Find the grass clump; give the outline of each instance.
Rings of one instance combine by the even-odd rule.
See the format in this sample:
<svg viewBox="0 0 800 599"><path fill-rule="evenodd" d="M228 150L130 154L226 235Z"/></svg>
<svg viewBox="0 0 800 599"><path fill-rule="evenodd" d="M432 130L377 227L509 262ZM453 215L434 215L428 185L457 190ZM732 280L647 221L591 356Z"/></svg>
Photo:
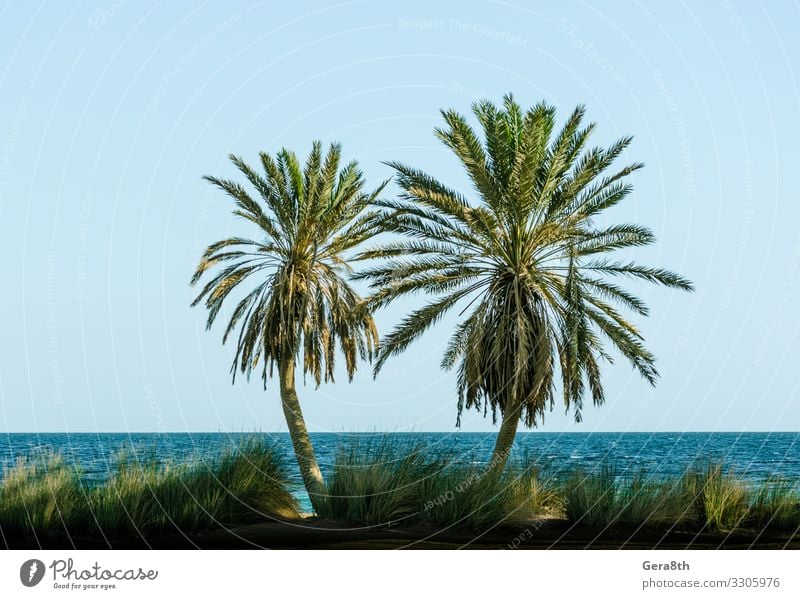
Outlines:
<svg viewBox="0 0 800 599"><path fill-rule="evenodd" d="M693 466L680 478L649 479L643 472L627 479L618 476L612 467L605 465L593 474L577 472L567 479L562 488L567 519L574 524L593 527L622 526L652 526L664 528L678 525L692 529L720 533L744 528L767 529L794 532L800 530L800 491L788 481L766 481L751 487L720 462L709 462L705 465Z"/></svg>
<svg viewBox="0 0 800 599"><path fill-rule="evenodd" d="M605 464L597 472L589 474L579 471L568 478L563 487L566 517L569 521L583 526L596 527L613 525L627 527L672 525L687 519L686 504L680 485L675 480L652 481L642 472L628 478L619 477L614 468Z"/></svg>
<svg viewBox="0 0 800 599"><path fill-rule="evenodd" d="M20 457L14 466L5 469L0 490L0 531L5 536L23 536L31 533L64 532L67 527L84 525L88 522L86 510L81 507L86 504L86 492L81 483L80 472L67 464L59 454L39 453L29 457Z"/></svg>
<svg viewBox="0 0 800 599"><path fill-rule="evenodd" d="M386 438L372 439L361 440L357 439L338 448L328 484L328 495L323 502L320 516L352 523L367 525L388 525L417 517L419 509L419 497L421 486L443 468L443 460L426 458L422 446L414 442L400 447Z"/></svg>
<svg viewBox="0 0 800 599"><path fill-rule="evenodd" d="M748 511L748 524L763 530L770 529L781 531L796 532L800 530L800 493L796 486L785 480L767 480L756 489Z"/></svg>
<svg viewBox="0 0 800 599"><path fill-rule="evenodd" d="M129 452L118 454L115 467L106 481L92 486L82 481L79 472L66 466L63 459L55 454L44 455L33 461L22 460L5 472L0 489L0 530L8 537L46 534L101 535L107 538L121 538L150 533L189 532L261 521L267 518L299 518L299 505L289 490L289 474L283 458L274 450L253 437L207 462L198 461L182 464L161 463L152 455L141 457Z"/></svg>
<svg viewBox="0 0 800 599"><path fill-rule="evenodd" d="M538 471L509 467L504 474L488 473L482 465L460 463L452 456L431 459L425 456L424 445L417 443L401 446L387 438L366 442L356 440L337 452L328 486L329 496L323 504L320 516L363 525L423 524L458 525L472 528L512 521L529 521L542 511L558 509L557 494L553 485L540 479Z"/></svg>
<svg viewBox="0 0 800 599"><path fill-rule="evenodd" d="M705 467L693 467L683 477L681 481L686 499L691 505L696 519L701 527L714 532L731 530L741 525L747 519L749 503L747 486L730 471L725 469L721 462L709 462Z"/></svg>
<svg viewBox="0 0 800 599"><path fill-rule="evenodd" d="M288 489L289 481L288 471L282 458L259 440L249 439L235 449L227 449L219 456L210 461L175 465L159 463L153 456L142 461L129 454L119 455L115 471L108 481L94 490L90 500L95 521L100 530L113 536L142 532L191 531L256 522L268 517L294 518L299 516L299 508L295 499Z"/></svg>
<svg viewBox="0 0 800 599"><path fill-rule="evenodd" d="M559 493L552 481L543 478L537 468L526 468L521 465L510 465L502 474L486 470L483 466L461 466L453 464L427 482L423 497L422 520L441 524L462 524L472 528L477 528L501 523L512 524L523 524L542 517L560 513L562 507Z"/></svg>

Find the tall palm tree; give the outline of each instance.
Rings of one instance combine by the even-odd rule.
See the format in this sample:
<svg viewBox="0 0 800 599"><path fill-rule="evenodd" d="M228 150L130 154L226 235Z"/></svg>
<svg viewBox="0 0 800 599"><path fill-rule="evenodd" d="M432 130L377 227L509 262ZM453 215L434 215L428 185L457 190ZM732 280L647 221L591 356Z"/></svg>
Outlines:
<svg viewBox="0 0 800 599"><path fill-rule="evenodd" d="M597 406L605 401L599 364L613 361L605 346L608 341L652 385L658 377L653 355L645 348L640 332L613 304L646 316L648 307L638 298L612 280L616 277L627 277L691 291L691 283L675 273L608 257L612 251L654 243L653 232L637 224L597 225L593 219L622 200L633 190L626 177L643 166L637 162L610 174L604 174L633 139L627 136L607 148L586 148L594 124L581 127L585 109L579 105L560 131L555 132L555 108L541 103L524 112L509 94L500 108L485 100L472 106L483 131L483 139L455 111L443 111L445 126L434 133L461 161L474 188L463 195L420 170L392 162L401 191L400 199L377 202L384 210L384 229L402 234L397 240L359 255L359 259L382 257L385 261L356 275L371 282L374 309L405 295L426 291L436 299L407 316L381 343L375 367L376 374L388 357L404 350L447 312L457 308L464 317L454 330L441 362L445 370L457 365L458 425L464 408L491 409L493 421L502 416L491 465L502 470L510 452L520 419L528 427L535 427L553 407L559 385L565 407L579 422L586 389Z"/></svg>
<svg viewBox="0 0 800 599"><path fill-rule="evenodd" d="M378 340L375 324L362 299L344 279L351 272L344 255L374 234L369 207L386 184L371 192L364 191L365 180L355 161L340 169L341 147L333 143L323 157L322 144L316 141L303 167L294 153L284 149L274 158L264 152L260 156L263 173L257 172L236 155L229 158L257 193L260 201L256 201L240 183L209 176L203 178L230 195L237 206L233 213L258 226L259 239L232 237L208 246L190 282L194 285L213 268L214 272L192 304L203 302L208 310L207 328L211 327L232 290L247 288L233 309L223 336L223 344L238 326L237 345L231 369L234 380L237 370L249 376L254 369L259 369L265 387L277 368L282 406L303 481L316 511L326 489L301 410L295 383L295 366L301 354L303 375L311 375L317 385L333 380L336 349L342 352L348 377L352 380L358 358L371 360Z"/></svg>

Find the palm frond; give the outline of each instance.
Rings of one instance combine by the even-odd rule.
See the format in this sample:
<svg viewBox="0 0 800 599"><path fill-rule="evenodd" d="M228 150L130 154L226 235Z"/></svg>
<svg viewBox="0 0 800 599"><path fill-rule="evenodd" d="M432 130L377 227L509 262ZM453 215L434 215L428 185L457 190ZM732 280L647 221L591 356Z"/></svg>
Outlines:
<svg viewBox="0 0 800 599"><path fill-rule="evenodd" d="M274 157L260 153L262 172L258 172L237 156L229 156L233 164L257 193L253 195L235 181L209 176L204 178L233 198L236 206L234 213L257 225L268 238L264 243L237 236L210 245L203 255L190 282L193 286L209 275L192 305L203 302L208 311L207 325L210 329L229 298L238 291L244 292L233 309L223 334L224 344L238 328L236 350L231 369L234 378L238 371L248 376L258 368L265 385L282 356L302 354L303 371L317 383L333 380L336 355L342 354L348 376L352 378L358 359L372 360L378 344L377 330L367 304L341 275L350 272L346 255L378 232L374 203L387 183L367 192L363 175L354 162L341 167L341 146L332 143L326 152L319 141L314 143L303 165L294 153L284 148Z"/></svg>
<svg viewBox="0 0 800 599"><path fill-rule="evenodd" d="M527 426L535 426L553 406L557 383L561 388L566 409L581 419L584 395L589 395L596 406L605 402L600 362L614 360L606 345L619 353L651 384L657 379L654 357L645 347L639 331L620 310L647 315L646 303L612 279L626 276L689 291L690 281L672 271L613 260L614 252L653 244L656 236L645 226L630 223L597 228L591 220L624 199L634 189L626 179L643 166L634 162L611 174L606 174L633 139L625 136L605 149L588 147L595 124L583 125L585 109L579 105L558 131L555 126L555 109L543 102L525 111L508 94L500 107L486 100L473 104L473 112L483 132L479 136L464 117L452 110L442 112L444 123L434 134L455 154L475 188L463 194L421 170L395 162L386 163L395 169L401 197L378 202L380 231L396 235L388 242L359 254L358 259L381 261L356 273L356 278L371 283L370 307L376 308L419 293L432 298L425 306L409 314L379 345L376 373L388 357L406 349L447 312L456 308L463 319L457 324L442 357L442 368L457 368L458 422L464 409L482 409L485 414L516 413Z"/></svg>

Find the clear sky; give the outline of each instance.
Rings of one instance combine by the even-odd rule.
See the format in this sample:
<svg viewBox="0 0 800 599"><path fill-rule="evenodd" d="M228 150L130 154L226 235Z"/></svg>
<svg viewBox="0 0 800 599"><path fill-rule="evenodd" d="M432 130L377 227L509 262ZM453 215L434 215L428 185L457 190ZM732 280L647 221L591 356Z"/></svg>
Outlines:
<svg viewBox="0 0 800 599"><path fill-rule="evenodd" d="M800 163L799 8L796 2L604 3L448 2L142 2L101 0L94 2L7 2L0 10L0 246L3 258L0 300L0 429L14 431L196 431L285 430L275 387L264 391L259 380L230 382L231 347L222 346L220 327L205 333L203 310L190 308L189 277L204 246L222 237L254 233L247 223L230 218L231 201L201 180L202 174L235 175L225 156L232 151L254 162L258 151L289 147L304 155L314 138L342 141L346 157L359 159L372 185L392 174L381 162L392 158L422 167L456 187L469 189L457 163L431 135L442 107L466 112L478 96L498 100L509 90L526 106L544 99L558 107L560 118L582 101L598 127L594 142L607 143L627 133L636 137L624 160L647 163L634 179L637 191L610 215L612 220L637 221L654 228L659 243L629 257L677 270L696 282L695 295L640 287L653 311L641 324L664 376L654 391L622 362L606 368L607 405L586 410L580 426L556 410L542 430L799 430L798 314L800 310L800 203L796 183ZM454 376L437 368L453 319L442 323L403 356L391 360L375 382L365 366L354 382L300 390L312 431L453 431L455 420ZM384 333L416 302L409 301L377 315ZM463 430L492 430L491 422L473 413L464 416Z"/></svg>

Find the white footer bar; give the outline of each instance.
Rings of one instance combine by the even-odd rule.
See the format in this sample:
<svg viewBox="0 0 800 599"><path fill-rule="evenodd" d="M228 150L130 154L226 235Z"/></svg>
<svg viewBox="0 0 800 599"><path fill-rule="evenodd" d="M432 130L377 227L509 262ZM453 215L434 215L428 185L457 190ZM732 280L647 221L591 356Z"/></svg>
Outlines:
<svg viewBox="0 0 800 599"><path fill-rule="evenodd" d="M385 598L440 597L540 597L555 593L562 597L629 597L707 596L712 597L800 597L800 554L793 551L327 551L122 551L30 551L0 551L0 598L33 597L174 597L179 592L182 599L216 597L223 599L254 596L263 597Z"/></svg>

